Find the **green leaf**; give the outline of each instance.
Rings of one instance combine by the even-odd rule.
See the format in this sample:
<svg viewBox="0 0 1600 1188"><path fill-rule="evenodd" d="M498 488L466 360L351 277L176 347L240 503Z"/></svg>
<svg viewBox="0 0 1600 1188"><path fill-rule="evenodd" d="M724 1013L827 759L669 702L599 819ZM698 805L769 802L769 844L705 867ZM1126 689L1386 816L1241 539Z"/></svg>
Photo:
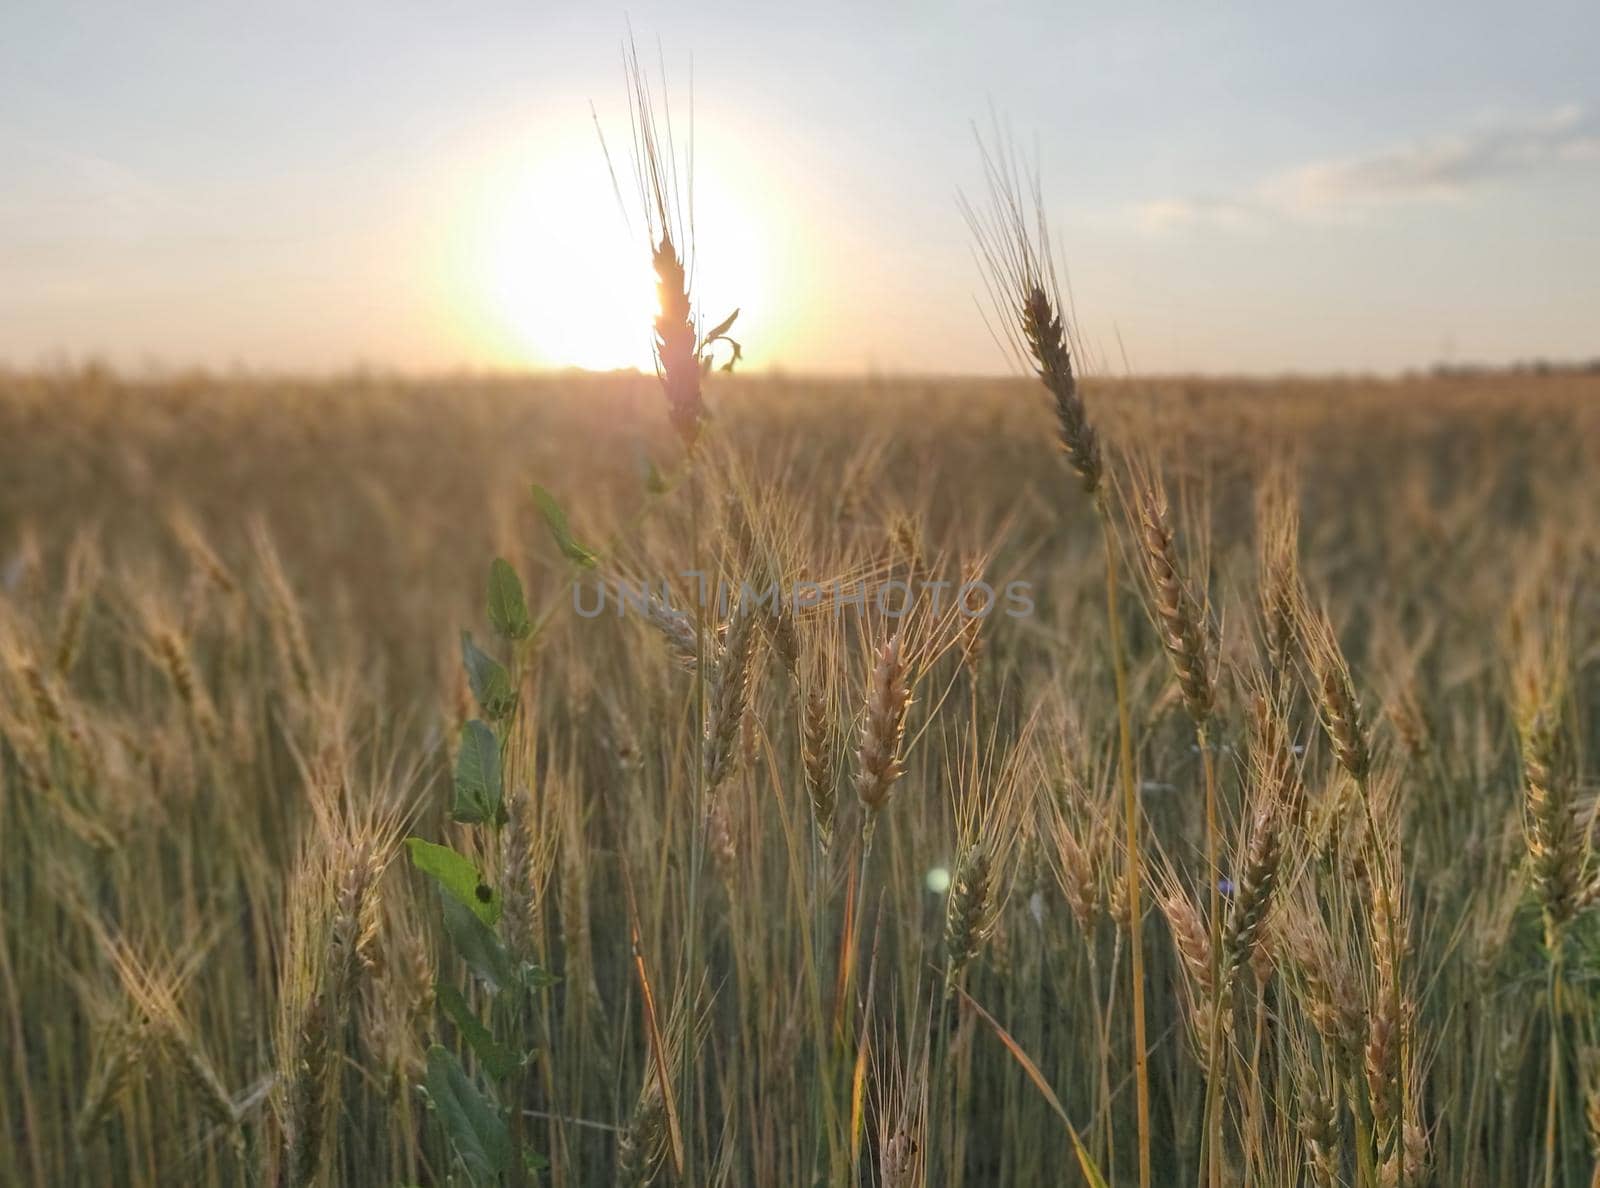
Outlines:
<svg viewBox="0 0 1600 1188"><path fill-rule="evenodd" d="M481 720L473 719L462 727L454 775L454 798L450 814L455 821L466 823L500 823L503 811L502 777L499 745L493 730Z"/></svg>
<svg viewBox="0 0 1600 1188"><path fill-rule="evenodd" d="M513 1158L513 1149L508 1130L497 1106L474 1085L454 1055L436 1044L428 1050L426 1083L429 1095L443 1123L452 1147L473 1176L497 1176L508 1170Z"/></svg>
<svg viewBox="0 0 1600 1188"><path fill-rule="evenodd" d="M502 908L499 893L483 882L477 868L469 859L446 846L439 845L411 836L406 843L413 865L436 880L448 898L467 908L486 925L493 925L499 920Z"/></svg>
<svg viewBox="0 0 1600 1188"><path fill-rule="evenodd" d="M739 315L740 309L736 308L728 317L705 335L703 341L708 344L713 341L723 337L732 326Z"/></svg>
<svg viewBox="0 0 1600 1188"><path fill-rule="evenodd" d="M501 1080L522 1067L523 1060L504 1045L495 1040L488 1028L473 1012L462 994L454 985L441 981L436 985L436 999L460 1030L491 1076Z"/></svg>
<svg viewBox="0 0 1600 1188"><path fill-rule="evenodd" d="M451 895L444 895L442 901L445 928L458 953L471 969L492 988L498 990L515 986L519 980L515 965L496 934L472 909Z"/></svg>
<svg viewBox="0 0 1600 1188"><path fill-rule="evenodd" d="M541 486L534 484L531 489L533 497L540 513L558 548L567 559L584 568L594 568L598 562L598 556L576 540L571 531L565 513L551 494Z"/></svg>
<svg viewBox="0 0 1600 1188"><path fill-rule="evenodd" d="M731 357L718 370L727 373L733 373L736 364L742 360L742 345L727 334L741 312L737 308L727 318L703 337L699 347L703 374L708 373L713 363L712 346L719 341L727 343L731 349Z"/></svg>
<svg viewBox="0 0 1600 1188"><path fill-rule="evenodd" d="M643 455L642 460L643 479L646 492L652 495L661 495L667 492L669 486L668 482L652 459Z"/></svg>
<svg viewBox="0 0 1600 1188"><path fill-rule="evenodd" d="M520 580L512 566L502 558L496 558L491 565L488 592L488 613L491 624L502 637L511 640L521 640L530 633L532 626Z"/></svg>
<svg viewBox="0 0 1600 1188"><path fill-rule="evenodd" d="M471 690L477 703L491 719L498 721L510 717L515 710L517 702L517 692L505 667L474 645L469 632L463 631L461 637L463 660Z"/></svg>
<svg viewBox="0 0 1600 1188"><path fill-rule="evenodd" d="M533 990L545 989L558 983L561 979L556 975L538 964L528 963L523 966L522 977L524 985Z"/></svg>

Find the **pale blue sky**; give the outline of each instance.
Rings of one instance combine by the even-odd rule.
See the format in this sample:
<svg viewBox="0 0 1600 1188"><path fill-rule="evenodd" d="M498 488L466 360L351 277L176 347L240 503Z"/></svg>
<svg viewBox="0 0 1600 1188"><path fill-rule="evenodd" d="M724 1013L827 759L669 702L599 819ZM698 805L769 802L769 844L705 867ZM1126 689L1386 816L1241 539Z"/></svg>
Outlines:
<svg viewBox="0 0 1600 1188"><path fill-rule="evenodd" d="M1600 4L1249 5L808 3L580 4L487 2L91 4L13 0L0 9L0 362L101 355L117 361L323 369L364 361L412 368L614 361L644 344L637 290L612 298L637 251L616 210L589 116L591 99L618 149L627 139L619 45L628 19L649 59L659 37L682 112L693 57L704 303L712 318L738 303L751 361L793 370L994 371L1006 367L973 307L980 285L955 197L981 180L969 125L996 109L1040 159L1057 241L1069 267L1085 335L1107 356L1141 371L1395 369L1437 361L1600 356Z"/></svg>

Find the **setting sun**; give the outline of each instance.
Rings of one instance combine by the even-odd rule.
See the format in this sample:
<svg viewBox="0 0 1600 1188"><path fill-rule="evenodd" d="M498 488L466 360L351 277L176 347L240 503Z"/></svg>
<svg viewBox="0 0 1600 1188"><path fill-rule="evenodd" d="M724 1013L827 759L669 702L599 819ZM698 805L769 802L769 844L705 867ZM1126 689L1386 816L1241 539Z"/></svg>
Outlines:
<svg viewBox="0 0 1600 1188"><path fill-rule="evenodd" d="M655 281L638 211L629 160L612 146L626 213L620 210L600 145L593 136L573 139L540 153L525 149L484 170L476 191L466 203L450 266L471 310L471 331L497 359L509 364L601 370L653 367L651 327L656 307ZM716 227L714 251L698 252L692 284L699 311L709 327L739 306L741 331L759 321L766 250L747 195L726 180L698 166L694 183L695 220L703 228Z"/></svg>

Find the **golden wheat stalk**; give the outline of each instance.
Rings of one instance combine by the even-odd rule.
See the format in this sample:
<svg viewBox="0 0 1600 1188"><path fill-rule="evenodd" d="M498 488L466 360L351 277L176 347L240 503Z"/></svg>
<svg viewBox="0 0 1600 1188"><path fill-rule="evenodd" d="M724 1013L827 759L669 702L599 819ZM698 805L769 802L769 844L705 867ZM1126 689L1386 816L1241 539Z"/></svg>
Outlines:
<svg viewBox="0 0 1600 1188"><path fill-rule="evenodd" d="M806 693L803 709L802 732L803 769L819 846L825 854L831 846L837 809L837 736L830 707L819 681Z"/></svg>
<svg viewBox="0 0 1600 1188"><path fill-rule="evenodd" d="M1161 483L1148 472L1135 481L1134 497L1137 510L1137 531L1145 573L1162 642L1182 694L1186 709L1197 726L1204 726L1215 708L1216 679L1208 626L1203 617L1202 604L1196 600L1179 568L1166 493Z"/></svg>
<svg viewBox="0 0 1600 1188"><path fill-rule="evenodd" d="M866 705L856 757L855 790L865 812L862 835L870 840L878 818L887 804L894 785L904 771L900 754L910 693L900 634L892 635L878 650L868 685Z"/></svg>
<svg viewBox="0 0 1600 1188"><path fill-rule="evenodd" d="M713 671L707 697L708 711L705 732L706 795L713 798L732 770L738 734L746 708L758 616L755 599L742 595L733 609Z"/></svg>
<svg viewBox="0 0 1600 1188"><path fill-rule="evenodd" d="M989 198L987 209L979 209L962 199L963 210L984 266L985 278L1000 330L1016 354L1024 358L1051 396L1056 416L1059 445L1089 495L1099 493L1105 473L1099 436L1089 420L1078 387L1051 256L1049 233L1035 179L1031 205L1025 200L1017 163L1007 146L997 145L993 151L981 145Z"/></svg>

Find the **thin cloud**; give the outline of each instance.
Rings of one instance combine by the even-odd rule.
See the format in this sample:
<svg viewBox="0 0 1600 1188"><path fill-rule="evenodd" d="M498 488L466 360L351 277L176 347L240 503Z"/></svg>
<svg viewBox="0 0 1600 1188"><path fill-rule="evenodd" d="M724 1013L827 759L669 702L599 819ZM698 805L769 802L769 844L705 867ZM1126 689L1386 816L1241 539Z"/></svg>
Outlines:
<svg viewBox="0 0 1600 1188"><path fill-rule="evenodd" d="M45 234L70 219L77 234L103 239L151 234L157 229L201 217L205 213L178 193L119 162L100 155L4 135L0 129L0 146L14 167L14 181L0 195L0 232L21 236Z"/></svg>
<svg viewBox="0 0 1600 1188"><path fill-rule="evenodd" d="M1142 228L1154 232L1165 232L1203 225L1221 227L1231 230L1248 230L1262 223L1267 213L1259 203L1246 200L1215 197L1201 197L1186 199L1168 199L1146 202L1138 205L1134 211Z"/></svg>
<svg viewBox="0 0 1600 1188"><path fill-rule="evenodd" d="M1198 226L1243 230L1281 221L1341 221L1362 218L1379 209L1405 205L1464 201L1483 188L1554 170L1574 163L1600 159L1600 119L1582 107L1568 105L1530 118L1484 122L1469 131L1360 156L1311 162L1270 175L1240 194L1222 197L1172 198L1139 204L1133 212L1141 227L1156 232Z"/></svg>

